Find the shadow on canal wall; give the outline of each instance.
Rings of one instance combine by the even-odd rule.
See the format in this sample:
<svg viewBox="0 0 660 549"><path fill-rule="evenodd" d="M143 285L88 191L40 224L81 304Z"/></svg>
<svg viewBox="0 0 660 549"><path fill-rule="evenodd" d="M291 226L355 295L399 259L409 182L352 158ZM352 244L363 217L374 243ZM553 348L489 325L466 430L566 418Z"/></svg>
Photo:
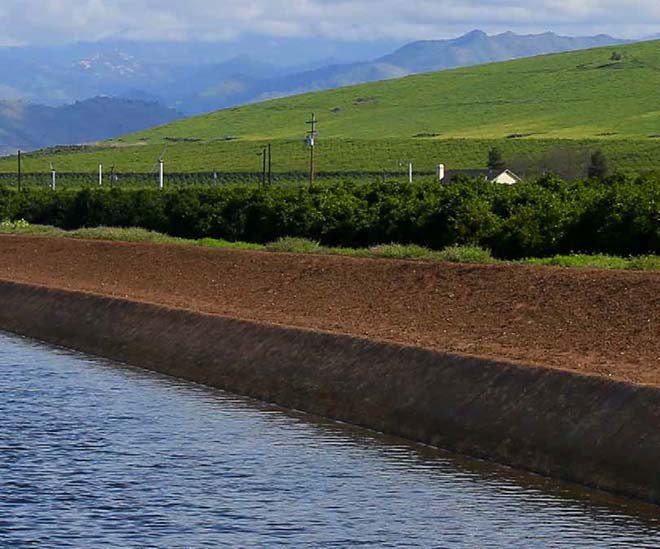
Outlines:
<svg viewBox="0 0 660 549"><path fill-rule="evenodd" d="M0 329L271 402L435 446L660 504L660 390L652 388L562 371L444 353L353 337L258 323L94 295L0 281Z"/></svg>

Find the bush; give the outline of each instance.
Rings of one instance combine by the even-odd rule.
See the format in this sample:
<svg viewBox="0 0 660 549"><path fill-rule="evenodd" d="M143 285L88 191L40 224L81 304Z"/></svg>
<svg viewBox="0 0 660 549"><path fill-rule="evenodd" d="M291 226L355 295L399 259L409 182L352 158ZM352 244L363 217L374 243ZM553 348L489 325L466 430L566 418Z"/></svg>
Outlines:
<svg viewBox="0 0 660 549"><path fill-rule="evenodd" d="M450 262L467 263L491 263L495 261L490 251L483 248L472 246L450 246L439 253L438 256L442 260Z"/></svg>
<svg viewBox="0 0 660 549"><path fill-rule="evenodd" d="M587 268L610 269L629 269L630 263L628 259L600 254L592 255L574 254L576 255L558 255L547 258L524 259L524 263L536 265L555 266L569 268Z"/></svg>
<svg viewBox="0 0 660 549"><path fill-rule="evenodd" d="M271 243L266 246L266 250L274 252L299 253L312 253L321 251L321 247L318 242L314 242L308 239L291 237L285 237Z"/></svg>
<svg viewBox="0 0 660 549"><path fill-rule="evenodd" d="M0 223L0 229L12 231L18 231L29 228L30 224L24 219L14 221L10 220L5 220Z"/></svg>
<svg viewBox="0 0 660 549"><path fill-rule="evenodd" d="M369 255L378 257L400 259L427 259L434 253L427 248L415 245L389 244L371 247L369 250Z"/></svg>
<svg viewBox="0 0 660 549"><path fill-rule="evenodd" d="M653 271L660 271L660 257L656 255L647 255L630 258L628 268L632 270Z"/></svg>

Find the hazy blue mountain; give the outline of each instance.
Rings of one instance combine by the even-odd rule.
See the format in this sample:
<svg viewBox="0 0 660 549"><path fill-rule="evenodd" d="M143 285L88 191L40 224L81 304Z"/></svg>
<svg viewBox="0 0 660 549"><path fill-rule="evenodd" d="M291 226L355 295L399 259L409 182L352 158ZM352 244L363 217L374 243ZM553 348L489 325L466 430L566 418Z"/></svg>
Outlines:
<svg viewBox="0 0 660 549"><path fill-rule="evenodd" d="M52 107L13 101L0 101L0 154L14 154L18 148L27 151L62 144L78 144L111 138L130 132L167 123L182 117L175 111L157 103L104 97L99 97L60 107Z"/></svg>
<svg viewBox="0 0 660 549"><path fill-rule="evenodd" d="M224 81L267 79L289 73L299 72L329 64L322 59L331 59L344 63L367 59L385 53L400 44L393 41L357 42L343 42L324 39L267 39L256 37L243 37L231 43L190 42L186 43L163 42L105 41L94 43L80 43L56 46L0 47L0 99L21 100L55 106L99 95L117 95L128 96L131 91L137 96L163 97L180 99L189 95L194 87L194 94L205 95L207 88L222 87Z"/></svg>
<svg viewBox="0 0 660 549"><path fill-rule="evenodd" d="M415 42L402 47L393 53L385 56L376 61L400 67L414 73L427 72L507 60L518 58L619 44L627 42L604 35L585 37L570 37L560 36L550 32L536 35L518 35L512 32L489 36L478 29L456 39L448 40Z"/></svg>

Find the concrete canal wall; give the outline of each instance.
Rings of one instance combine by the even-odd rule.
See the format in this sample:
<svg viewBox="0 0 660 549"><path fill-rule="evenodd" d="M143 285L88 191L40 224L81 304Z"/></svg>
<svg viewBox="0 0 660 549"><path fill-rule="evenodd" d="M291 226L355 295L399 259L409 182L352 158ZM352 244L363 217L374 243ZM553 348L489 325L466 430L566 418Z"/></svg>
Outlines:
<svg viewBox="0 0 660 549"><path fill-rule="evenodd" d="M417 441L660 504L660 389L556 370L461 356L352 337L265 324L77 292L0 281L0 329L260 399Z"/></svg>

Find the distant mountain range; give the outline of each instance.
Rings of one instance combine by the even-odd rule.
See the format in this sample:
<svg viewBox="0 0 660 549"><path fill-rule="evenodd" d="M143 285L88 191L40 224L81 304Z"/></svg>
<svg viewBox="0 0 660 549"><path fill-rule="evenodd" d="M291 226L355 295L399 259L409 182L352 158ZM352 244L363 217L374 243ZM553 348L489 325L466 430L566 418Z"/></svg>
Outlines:
<svg viewBox="0 0 660 549"><path fill-rule="evenodd" d="M326 62L284 67L271 62L259 61L248 55L226 59L227 50L218 44L145 44L129 42L82 44L53 48L0 48L0 99L21 100L55 106L102 95L142 100L155 100L186 114L196 114L275 97L415 74L536 55L618 44L625 42L605 35L577 38L560 36L550 33L535 35L518 35L509 32L491 37L480 31L474 31L455 39L413 42L375 60L346 63Z"/></svg>
<svg viewBox="0 0 660 549"><path fill-rule="evenodd" d="M477 30L455 39L414 42L369 61L335 62L330 59L313 61L308 52L295 55L294 50L312 49L312 43L301 39L290 43L250 42L251 46L236 50L243 54L227 59L228 48L219 44L197 43L174 44L170 43L105 42L52 47L0 48L0 122L0 151L12 150L18 147L30 149L58 144L72 144L108 138L171 121L179 116L176 112L191 115L283 96L411 75L550 53L621 44L627 42L604 35L574 38L554 34L518 35L511 32L490 36ZM350 45L339 46L320 42L315 50L319 54L339 54L342 59L350 58ZM373 53L388 45L382 42L371 45L355 45L353 55ZM277 57L303 63L293 66L283 66L266 60Z"/></svg>
<svg viewBox="0 0 660 549"><path fill-rule="evenodd" d="M103 41L95 43L79 43L55 46L0 47L0 99L20 100L54 106L60 105L101 95L114 96L135 95L157 97L168 103L189 93L192 87L199 95L233 77L247 79L265 79L284 74L298 72L340 62L353 62L389 52L394 47L392 41L337 44L298 39L288 39L280 42L254 38L246 43L164 42Z"/></svg>
<svg viewBox="0 0 660 549"><path fill-rule="evenodd" d="M75 144L107 139L149 127L161 125L181 118L180 114L173 110L157 103L104 97L98 97L60 107L51 107L12 101L0 101L0 154L14 154L17 149L30 150L42 148L56 144Z"/></svg>

